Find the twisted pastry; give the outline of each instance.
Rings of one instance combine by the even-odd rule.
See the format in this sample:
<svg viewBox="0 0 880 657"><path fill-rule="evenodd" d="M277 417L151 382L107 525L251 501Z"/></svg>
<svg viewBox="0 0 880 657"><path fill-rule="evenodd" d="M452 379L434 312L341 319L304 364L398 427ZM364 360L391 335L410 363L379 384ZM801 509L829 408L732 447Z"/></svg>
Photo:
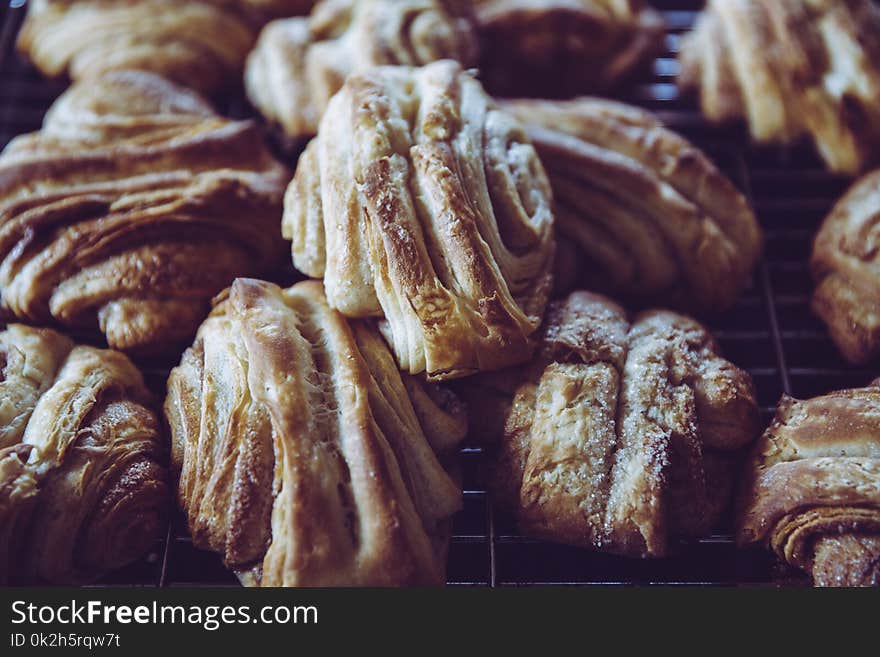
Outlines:
<svg viewBox="0 0 880 657"><path fill-rule="evenodd" d="M812 309L827 325L833 340L845 357L854 364L866 363L880 352L880 234L877 227L880 220L880 169L862 178L837 204L824 222L814 242L811 264L816 287L812 302Z"/></svg>
<svg viewBox="0 0 880 657"><path fill-rule="evenodd" d="M512 96L559 97L607 90L619 84L659 53L666 29L661 15L642 0L478 0L474 3L480 36L482 78L493 95Z"/></svg>
<svg viewBox="0 0 880 657"><path fill-rule="evenodd" d="M747 200L703 153L675 133L665 128L654 115L632 106L593 98L582 98L566 102L519 100L501 102L502 108L524 123L547 171L553 189L557 230L566 240L559 240L557 287L564 287L565 279L643 304L658 302L698 312L714 312L730 308L747 282L761 252L762 233Z"/></svg>
<svg viewBox="0 0 880 657"><path fill-rule="evenodd" d="M164 351L190 337L209 310L209 300L237 275L263 271L279 262L284 253L277 225L287 171L272 159L253 123L221 119L198 97L151 74L140 72L115 72L74 86L53 105L40 132L15 138L0 156L0 293L3 310L37 323L57 322L67 326L100 327L111 347L146 352Z"/></svg>
<svg viewBox="0 0 880 657"><path fill-rule="evenodd" d="M880 379L865 388L839 391L806 401L783 397L773 422L756 446L743 487L737 541L742 545L761 543L768 546L786 563L811 573L815 586L880 586Z"/></svg>
<svg viewBox="0 0 880 657"><path fill-rule="evenodd" d="M605 297L577 291L563 301L552 303L542 330L540 351L531 363L502 377L517 387L503 416L506 421L500 439L490 484L499 505L516 514L521 529L526 535L633 557L664 557L675 538L700 536L710 532L732 493L734 452L753 440L759 429L759 417L751 377L720 356L711 335L694 320L668 311L643 312L631 324L621 308ZM470 407L489 415L506 395L490 381L464 381L463 391Z"/></svg>
<svg viewBox="0 0 880 657"><path fill-rule="evenodd" d="M430 379L452 378L521 362L530 356L529 336L539 325L550 287L553 250L551 192L540 161L520 126L497 108L475 80L455 62L441 61L422 68L383 67L350 77L328 107L318 135L303 154L285 200L283 234L292 241L294 265L309 276L324 277L329 303L349 317L384 316L380 326L402 369L414 374L426 371Z"/></svg>
<svg viewBox="0 0 880 657"><path fill-rule="evenodd" d="M261 281L239 278L199 331L196 342L170 376L165 409L172 433L174 466L179 472L178 494L196 546L217 551L246 584L271 586L392 585L442 584L450 516L461 507L461 491L434 455L452 449L467 431L457 399L399 372L381 337L367 322L350 322L329 307L319 282L303 282L287 290Z"/></svg>
<svg viewBox="0 0 880 657"><path fill-rule="evenodd" d="M685 90L698 89L703 113L713 123L745 118L755 141L789 144L808 135L831 171L855 175L877 159L880 135L880 9L870 0L711 0L693 32L682 43L680 84Z"/></svg>
<svg viewBox="0 0 880 657"><path fill-rule="evenodd" d="M313 136L330 99L340 88L348 75L379 65L401 65L418 66L446 58L458 60L469 66L476 64L476 42L469 3L457 0L325 0L316 6L309 18L296 18L274 22L264 29L247 63L245 80L249 98L262 114L279 126L291 141Z"/></svg>
<svg viewBox="0 0 880 657"><path fill-rule="evenodd" d="M158 537L168 499L164 447L157 417L149 407L150 398L140 373L122 353L77 345L54 331L12 324L0 334L0 581L70 583L91 581L109 571L135 561Z"/></svg>

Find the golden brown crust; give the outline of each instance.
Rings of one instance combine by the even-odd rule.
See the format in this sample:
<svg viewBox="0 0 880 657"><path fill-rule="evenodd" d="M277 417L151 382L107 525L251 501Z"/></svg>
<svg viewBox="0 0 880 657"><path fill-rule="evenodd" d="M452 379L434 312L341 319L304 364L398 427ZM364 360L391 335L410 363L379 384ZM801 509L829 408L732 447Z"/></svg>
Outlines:
<svg viewBox="0 0 880 657"><path fill-rule="evenodd" d="M491 94L508 96L559 97L607 90L619 84L651 59L661 49L665 28L661 15L641 0L480 0L474 3L480 32L482 76Z"/></svg>
<svg viewBox="0 0 880 657"><path fill-rule="evenodd" d="M462 62L466 68L476 64L476 37L473 27L470 3L457 0L326 0L316 6L310 17L277 21L265 27L246 65L245 82L249 97L258 110L272 122L279 125L287 138L294 142L314 135L328 102L349 75L380 65L420 66L442 59L452 59Z"/></svg>
<svg viewBox="0 0 880 657"><path fill-rule="evenodd" d="M826 324L833 340L846 359L855 364L867 363L880 352L880 240L877 227L880 222L880 169L860 179L837 204L824 222L814 241L811 266L816 288L812 301L812 309Z"/></svg>
<svg viewBox="0 0 880 657"><path fill-rule="evenodd" d="M496 108L477 82L455 62L441 61L422 68L382 67L350 77L324 116L319 134L307 147L286 195L283 234L290 239L296 268L313 277L323 277L330 304L351 317L383 316L381 327L402 369L414 374L425 371L431 379L452 378L522 362L530 355L529 335L538 327L549 292L553 249L551 194L541 163L520 125Z"/></svg>
<svg viewBox="0 0 880 657"><path fill-rule="evenodd" d="M262 272L278 263L284 252L277 225L287 170L272 158L253 123L220 119L201 98L149 73L129 71L112 73L74 86L51 107L41 131L13 139L0 157L0 288L3 310L30 321L101 329L111 347L138 352L163 352L190 338L209 309L210 299L237 275Z"/></svg>
<svg viewBox="0 0 880 657"><path fill-rule="evenodd" d="M746 199L703 153L679 135L663 127L657 117L639 108L606 100L585 97L570 101L513 100L501 102L501 107L525 124L546 169L553 188L558 231L578 255L563 263L572 282L638 303L661 303L698 312L715 312L729 308L747 283L762 249L762 232ZM561 274L557 286L564 282Z"/></svg>
<svg viewBox="0 0 880 657"><path fill-rule="evenodd" d="M329 307L319 282L304 282L286 290L254 279L238 279L199 331L196 342L170 376L165 409L173 437L173 462L179 473L178 497L187 514L195 546L218 551L246 584L272 586L393 585L442 584L444 577L445 547L450 517L461 505L461 491L442 466L431 445L448 450L464 437L463 411L449 393L413 389L426 384L399 372L378 331L366 321L349 321ZM436 430L453 432L439 440Z"/></svg>
<svg viewBox="0 0 880 657"><path fill-rule="evenodd" d="M687 36L682 46L680 84L685 90L698 89L703 114L714 123L745 118L755 141L787 143L808 135L831 170L854 175L877 160L876 152L880 143L880 48L880 9L870 0L780 0L772 2L761 0L711 0L692 34Z"/></svg>
<svg viewBox="0 0 880 657"><path fill-rule="evenodd" d="M880 453L880 390L876 383L866 388L840 391L806 401L784 398L771 425L757 444L744 481L738 524L738 542L742 544L765 543L790 565L812 572L816 586L877 585L877 568L880 561Z"/></svg>
<svg viewBox="0 0 880 657"><path fill-rule="evenodd" d="M51 330L12 325L0 334L0 438L0 580L21 583L74 583L90 581L141 556L159 536L168 500L164 443L156 414L150 409L150 398L139 372L122 353L74 345L70 340Z"/></svg>

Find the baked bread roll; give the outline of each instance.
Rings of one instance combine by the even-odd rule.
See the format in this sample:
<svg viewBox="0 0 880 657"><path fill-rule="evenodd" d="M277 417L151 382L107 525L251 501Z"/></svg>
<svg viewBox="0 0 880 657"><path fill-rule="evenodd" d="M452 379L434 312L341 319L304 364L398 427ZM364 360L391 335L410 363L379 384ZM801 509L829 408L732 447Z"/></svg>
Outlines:
<svg viewBox="0 0 880 657"><path fill-rule="evenodd" d="M694 31L682 41L680 84L684 90L698 89L703 113L712 123L744 119L756 142L788 144L809 136L831 171L855 175L877 160L880 137L880 6L868 0L710 0Z"/></svg>
<svg viewBox="0 0 880 657"><path fill-rule="evenodd" d="M341 87L348 75L379 65L419 66L445 58L458 60L468 67L476 64L476 40L469 1L456 0L325 0L317 5L309 18L295 18L273 22L264 29L247 63L245 81L249 99L265 117L280 128L287 140L294 144L317 133L318 125L330 99Z"/></svg>
<svg viewBox="0 0 880 657"><path fill-rule="evenodd" d="M758 543L768 546L786 563L811 573L815 586L880 586L880 383L879 379L866 388L839 391L806 401L783 397L774 420L757 444L744 481L738 531L738 543L743 546Z"/></svg>
<svg viewBox="0 0 880 657"><path fill-rule="evenodd" d="M347 320L327 304L320 282L306 281L286 290L254 279L238 279L199 330L197 341L170 375L165 411L172 432L174 465L179 474L178 497L187 517L195 546L219 552L245 584L268 586L348 586L439 585L445 580L445 552L451 517L461 506L461 490L438 460L463 438L466 428L463 410L452 395L399 372L384 342L369 322Z"/></svg>
<svg viewBox="0 0 880 657"><path fill-rule="evenodd" d="M461 382L469 407L486 416L502 408L505 390L495 386L499 378L517 386L504 414L505 423L500 436L487 435L499 440L489 484L498 506L516 514L522 533L539 538L634 557L666 556L674 539L709 534L731 496L736 451L751 442L759 431L759 413L750 376L720 356L715 342L701 325L685 316L658 310L643 313L630 322L622 308L603 296L577 291L564 300L552 303L542 330L539 353L526 367Z"/></svg>
<svg viewBox="0 0 880 657"><path fill-rule="evenodd" d="M76 345L55 331L13 324L0 333L0 581L18 583L85 583L137 559L158 539L169 500L166 477L164 440L141 374L122 353Z"/></svg>
<svg viewBox="0 0 880 657"><path fill-rule="evenodd" d="M315 2L308 0L205 0L182 2L170 0L29 0L27 18L19 35L18 48L45 75L55 77L67 73L75 80L96 76L111 70L139 69L157 73L171 80L205 93L211 93L226 87L238 85L244 60L254 43L261 25L273 17L307 12Z"/></svg>
<svg viewBox="0 0 880 657"><path fill-rule="evenodd" d="M529 338L540 322L550 288L554 244L550 186L538 157L520 125L496 107L476 80L454 61L440 61L421 68L380 67L352 76L330 103L317 136L302 155L285 199L283 235L292 241L293 262L301 272L323 280L330 305L351 317L382 317L380 327L403 370L414 374L426 372L430 379L447 379L507 366L528 359L531 349Z"/></svg>
<svg viewBox="0 0 880 657"><path fill-rule="evenodd" d="M880 169L862 178L837 204L824 222L814 241L811 265L816 288L812 301L812 309L826 324L833 340L847 360L855 364L864 364L880 353L880 241L877 229L877 221L880 214Z"/></svg>
<svg viewBox="0 0 880 657"><path fill-rule="evenodd" d="M52 105L41 131L15 138L0 155L0 294L4 311L34 323L101 329L111 347L129 351L163 352L190 338L210 308L210 299L238 275L258 273L278 265L285 249L277 225L288 171L271 157L255 124L221 119L197 96L150 73L115 72L75 85Z"/></svg>
<svg viewBox="0 0 880 657"><path fill-rule="evenodd" d="M585 97L570 101L516 100L501 102L502 108L524 123L547 171L553 190L559 242L557 288L573 283L642 305L660 303L698 313L716 312L730 308L747 282L761 252L762 233L747 200L701 151L663 125L649 112L621 103Z"/></svg>
<svg viewBox="0 0 880 657"><path fill-rule="evenodd" d="M642 0L478 0L474 3L480 35L481 76L492 95L546 97L551 98L606 91L622 82L640 67L648 63L661 50L666 27L661 15Z"/></svg>

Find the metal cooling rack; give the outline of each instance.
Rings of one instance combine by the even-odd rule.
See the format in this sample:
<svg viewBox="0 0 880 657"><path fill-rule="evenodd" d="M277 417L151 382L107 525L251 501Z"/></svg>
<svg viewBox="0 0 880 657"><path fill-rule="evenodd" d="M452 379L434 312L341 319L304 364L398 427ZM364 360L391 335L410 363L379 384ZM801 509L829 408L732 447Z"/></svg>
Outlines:
<svg viewBox="0 0 880 657"><path fill-rule="evenodd" d="M840 388L865 385L876 376L873 371L847 367L827 337L824 328L809 310L811 283L807 265L812 237L826 213L847 187L847 181L828 174L808 146L779 150L751 146L743 129L718 129L705 125L692 101L680 98L675 85L676 58L682 34L690 28L703 3L697 0L654 0L667 19L666 51L623 99L658 112L667 124L697 143L751 198L767 235L765 259L735 309L708 322L728 358L752 372L765 418L768 422L782 393L806 398ZM740 551L734 548L728 522L709 538L681 545L676 557L661 560L635 561L532 540L519 535L512 520L494 509L481 476L482 450L474 445L462 449L464 509L456 518L449 558L448 579L450 585L502 586L517 585L660 584L768 584L792 574L778 570L773 557L762 550ZM0 1L0 149L15 135L39 129L46 109L67 84L63 81L46 81L14 53L14 40L25 14L24 0ZM102 584L132 586L201 586L236 585L236 581L216 555L194 549L179 517L172 519L166 536L145 559L108 577ZM141 363L149 382L160 392L169 363ZM247 104L236 99L225 110L236 117L248 115Z"/></svg>

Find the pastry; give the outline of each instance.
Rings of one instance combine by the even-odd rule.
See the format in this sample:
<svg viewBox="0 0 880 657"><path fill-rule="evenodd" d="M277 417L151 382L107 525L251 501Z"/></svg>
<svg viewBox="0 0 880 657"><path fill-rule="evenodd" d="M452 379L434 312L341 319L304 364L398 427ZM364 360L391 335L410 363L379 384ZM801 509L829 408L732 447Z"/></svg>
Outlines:
<svg viewBox="0 0 880 657"><path fill-rule="evenodd" d="M151 400L140 373L122 353L76 345L55 331L14 324L0 333L0 581L18 583L84 583L138 559L158 539L168 501L164 443L157 416L151 409Z"/></svg>
<svg viewBox="0 0 880 657"><path fill-rule="evenodd" d="M880 233L877 228L880 215L880 169L864 177L840 200L825 221L815 239L811 263L816 288L812 301L812 309L827 325L833 340L848 361L854 364L865 364L880 352Z"/></svg>
<svg viewBox="0 0 880 657"><path fill-rule="evenodd" d="M478 0L474 3L480 37L481 74L488 90L495 95L510 96L558 97L605 91L619 84L639 68L652 60L662 47L666 27L661 15L642 0Z"/></svg>
<svg viewBox="0 0 880 657"><path fill-rule="evenodd" d="M316 133L320 119L330 99L340 88L348 75L378 65L403 65L418 66L446 58L455 59L470 67L476 63L476 37L473 27L470 3L456 0L325 0L317 5L309 18L294 18L273 22L264 29L253 52L248 58L245 81L249 97L258 110L281 129L288 141L295 143Z"/></svg>
<svg viewBox="0 0 880 657"><path fill-rule="evenodd" d="M870 0L710 0L695 29L682 43L680 85L685 90L699 90L701 109L707 120L718 123L741 119L746 121L752 136L757 142L789 144L803 137L810 137L830 170L854 176L876 160L880 141L880 8Z"/></svg>
<svg viewBox="0 0 880 657"><path fill-rule="evenodd" d="M314 2L307 0L203 0L191 2L172 0L30 0L28 14L18 41L19 51L30 59L43 74L54 77L67 73L75 80L99 75L110 70L139 69L156 73L204 93L212 93L226 87L238 85L244 60L254 43L261 25L273 17L307 12Z"/></svg>
<svg viewBox="0 0 880 657"><path fill-rule="evenodd" d="M89 330L100 328L111 347L129 351L162 352L190 339L210 308L210 299L239 275L259 273L281 261L285 247L277 228L288 171L271 157L254 123L229 121L216 115L200 97L147 72L112 72L72 87L49 110L42 131L13 139L0 156L0 305L5 312L34 323L52 323Z"/></svg>
<svg viewBox="0 0 880 657"><path fill-rule="evenodd" d="M630 321L621 307L603 296L577 291L551 306L541 330L539 351L530 364L493 377L518 383L508 402L500 435L483 437L497 442L489 485L497 505L515 514L522 532L528 536L635 557L661 557L668 553L673 540L710 533L731 496L736 451L750 443L759 432L759 413L750 376L720 356L716 344L706 330L692 319L669 311L651 310ZM505 391L478 377L461 383L468 406L485 415L499 409Z"/></svg>
<svg viewBox="0 0 880 657"><path fill-rule="evenodd" d="M787 564L811 573L815 586L880 586L880 383L879 379L866 388L839 391L805 401L783 397L774 420L757 444L744 479L738 525L738 541L741 546L756 544L767 545Z"/></svg>
<svg viewBox="0 0 880 657"><path fill-rule="evenodd" d="M165 410L172 434L172 460L179 475L178 498L187 515L194 545L218 552L245 584L268 586L348 586L439 585L444 581L445 549L452 514L461 506L461 490L438 460L462 439L466 430L463 410L451 394L399 372L387 347L371 323L361 320L348 321L328 305L319 281L306 281L286 290L254 279L237 279L200 329L196 341L170 376Z"/></svg>
<svg viewBox="0 0 880 657"><path fill-rule="evenodd" d="M761 230L746 199L703 153L675 133L665 128L654 115L629 105L593 98L581 98L571 101L517 100L501 102L501 107L525 124L553 185L558 243L557 287L564 291L567 283L602 291L641 305L661 303L701 314L729 309L747 283L761 251Z"/></svg>

